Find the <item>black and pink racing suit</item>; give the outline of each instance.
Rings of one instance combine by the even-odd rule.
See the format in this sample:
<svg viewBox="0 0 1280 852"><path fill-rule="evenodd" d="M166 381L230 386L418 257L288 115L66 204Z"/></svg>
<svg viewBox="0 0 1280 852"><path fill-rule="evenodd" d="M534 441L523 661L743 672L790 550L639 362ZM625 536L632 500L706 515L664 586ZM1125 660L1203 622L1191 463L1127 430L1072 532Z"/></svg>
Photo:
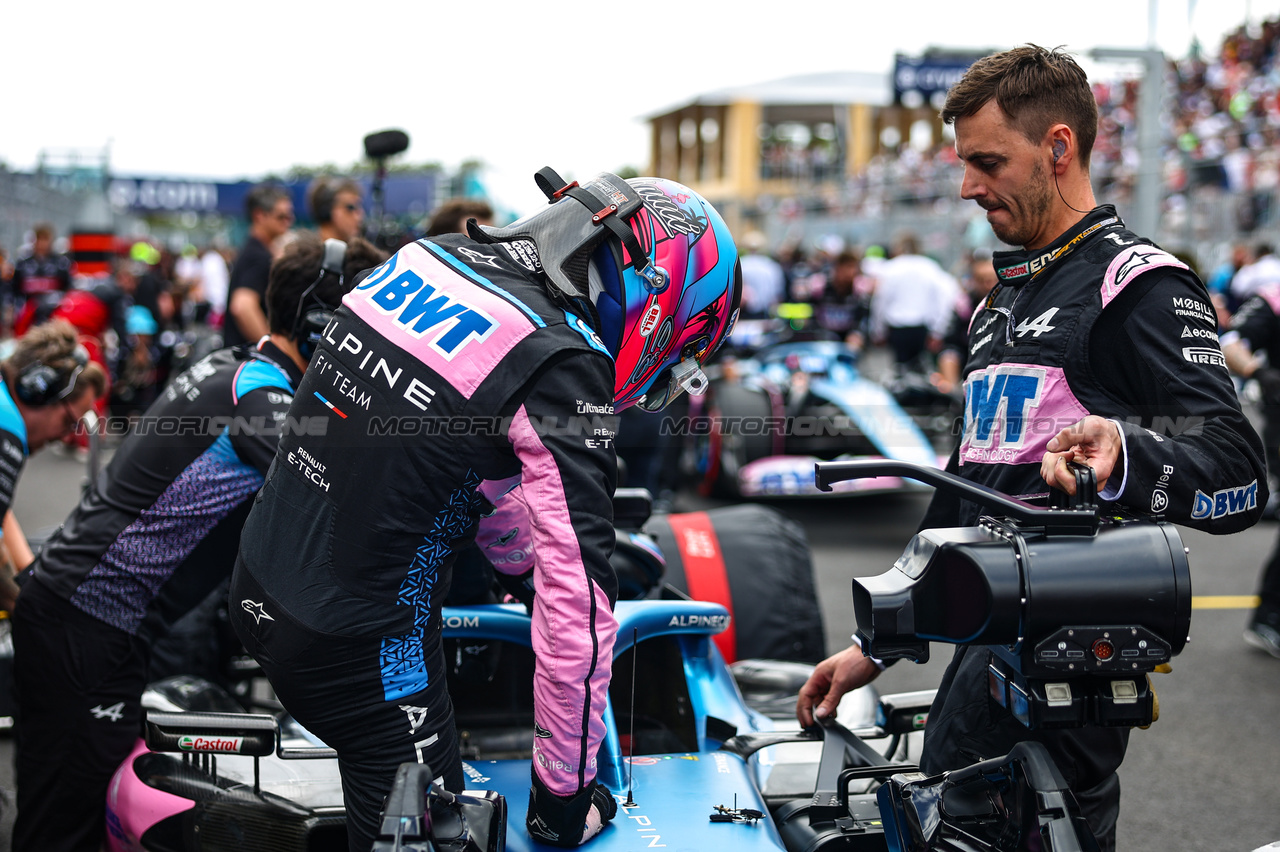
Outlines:
<svg viewBox="0 0 1280 852"><path fill-rule="evenodd" d="M533 575L533 643L536 654L534 766L537 780L557 796L575 795L593 783L612 657L616 582L609 561L614 539L611 499L616 477L612 360L585 319L552 300L540 280L535 247L528 241L487 244L457 235L408 245L358 283L328 326L288 414L298 428L284 438L244 530L229 602L237 630L292 714L339 753L352 848L368 848L382 800L401 761L427 762L449 788L462 789L463 778L441 650L441 609L457 553L475 539L499 571Z"/></svg>

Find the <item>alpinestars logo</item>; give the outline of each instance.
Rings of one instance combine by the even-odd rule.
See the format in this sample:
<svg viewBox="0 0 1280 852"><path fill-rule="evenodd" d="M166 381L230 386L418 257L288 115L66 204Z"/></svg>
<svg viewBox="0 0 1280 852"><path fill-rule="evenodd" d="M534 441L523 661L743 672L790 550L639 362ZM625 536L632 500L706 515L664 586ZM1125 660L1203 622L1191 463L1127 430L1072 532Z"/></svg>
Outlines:
<svg viewBox="0 0 1280 852"><path fill-rule="evenodd" d="M472 263L478 265L487 265L498 269L497 257L493 255L488 255L467 247L459 247L458 252L468 259Z"/></svg>
<svg viewBox="0 0 1280 852"><path fill-rule="evenodd" d="M535 836L551 841L558 841L559 837L558 833L551 831L540 816L535 816L528 824L529 832Z"/></svg>
<svg viewBox="0 0 1280 852"><path fill-rule="evenodd" d="M118 702L105 708L100 705L93 707L90 711L96 719L109 719L113 722L119 722L123 716L124 702Z"/></svg>
<svg viewBox="0 0 1280 852"><path fill-rule="evenodd" d="M406 713L407 718L410 725L410 734L416 734L419 728L424 724L429 708L409 705L399 705L399 709Z"/></svg>
<svg viewBox="0 0 1280 852"><path fill-rule="evenodd" d="M242 599L241 604L243 609L255 618L255 623L260 624L262 620L274 621L275 619L265 612L263 603L257 602L247 599Z"/></svg>

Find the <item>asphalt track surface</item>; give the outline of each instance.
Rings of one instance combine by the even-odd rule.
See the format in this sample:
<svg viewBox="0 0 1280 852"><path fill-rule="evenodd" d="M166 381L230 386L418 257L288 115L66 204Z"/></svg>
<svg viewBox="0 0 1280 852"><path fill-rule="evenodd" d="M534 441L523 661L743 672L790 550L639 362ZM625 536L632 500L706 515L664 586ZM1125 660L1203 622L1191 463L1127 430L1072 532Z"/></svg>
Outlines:
<svg viewBox="0 0 1280 852"><path fill-rule="evenodd" d="M1155 675L1162 716L1149 731L1135 731L1121 775L1123 790L1118 849L1130 852L1246 852L1280 838L1280 739L1275 728L1280 715L1280 661L1244 645L1241 636L1260 568L1280 534L1280 524L1265 522L1243 533L1221 538L1182 529L1183 540L1190 549L1196 608L1193 614L1190 644L1174 662L1171 675ZM854 628L849 579L887 571L910 538L927 504L927 494L778 502L770 504L804 524L812 549L829 651L843 646ZM85 474L85 462L47 449L31 459L19 486L14 511L30 535L59 524L74 505ZM890 668L876 683L884 693L935 687L950 656L949 647L934 645L932 661L921 666L903 662ZM0 737L0 852L7 852L13 812L12 741ZM689 510L713 505L688 494L681 494L676 509Z"/></svg>

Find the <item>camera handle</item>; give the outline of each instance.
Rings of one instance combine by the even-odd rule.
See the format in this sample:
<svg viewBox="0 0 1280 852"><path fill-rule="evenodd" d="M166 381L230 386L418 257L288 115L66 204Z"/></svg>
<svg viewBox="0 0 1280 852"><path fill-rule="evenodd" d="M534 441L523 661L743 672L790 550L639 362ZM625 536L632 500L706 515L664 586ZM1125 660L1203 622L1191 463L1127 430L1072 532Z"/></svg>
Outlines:
<svg viewBox="0 0 1280 852"><path fill-rule="evenodd" d="M859 460L839 462L820 462L815 465L815 482L818 490L830 492L834 483L853 479L895 476L913 479L979 504L1022 526L1045 528L1045 532L1064 532L1077 533L1086 529L1090 533L1097 531L1098 521L1096 500L1080 500L1078 506L1054 507L1039 507L979 484L971 482L944 470L908 462L885 460ZM1096 482L1092 468L1071 463L1074 468L1084 468L1087 474L1077 470L1077 495L1096 494Z"/></svg>

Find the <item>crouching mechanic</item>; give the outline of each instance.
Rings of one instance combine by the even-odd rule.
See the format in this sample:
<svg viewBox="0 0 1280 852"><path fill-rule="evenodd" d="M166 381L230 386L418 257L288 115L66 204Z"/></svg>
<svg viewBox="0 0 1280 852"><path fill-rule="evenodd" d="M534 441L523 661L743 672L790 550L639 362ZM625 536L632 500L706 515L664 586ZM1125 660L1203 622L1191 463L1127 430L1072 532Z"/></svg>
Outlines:
<svg viewBox="0 0 1280 852"><path fill-rule="evenodd" d="M137 741L150 646L231 571L244 518L274 456L280 432L309 426L285 421L288 405L319 334L344 291L343 243L331 240L329 254L317 237L300 236L271 267L267 296L271 334L257 343L217 351L177 377L139 420L98 479L86 489L79 504L33 563L14 612L15 676L21 719L16 770L20 813L14 828L14 850L97 850L104 837L104 809L110 777ZM346 269L356 271L375 265L387 256L366 243L346 250Z"/></svg>
<svg viewBox="0 0 1280 852"><path fill-rule="evenodd" d="M615 813L614 797L594 780L614 644L616 583L609 561L614 539L611 499L616 477L613 414L631 404L657 411L683 390L703 390L701 366L724 340L736 315L740 289L736 248L721 217L696 193L668 180L602 175L580 187L544 168L536 177L551 204L505 229L479 227L405 246L344 298L289 412L293 418L331 416L326 434L287 436L246 524L230 594L233 624L291 714L339 753L351 850L370 849L380 807L401 762L425 762L449 790L462 790L464 781L441 647L441 609L457 553L475 538L501 571L532 574L535 720L528 830L538 841L571 848L594 836Z"/></svg>
<svg viewBox="0 0 1280 852"><path fill-rule="evenodd" d="M106 391L107 377L101 366L92 362L74 327L62 320L54 320L33 328L17 342L13 351L0 367L0 516L3 520L3 536L0 540L0 552L4 557L0 569L0 608L11 611L18 591L10 572L25 567L30 562L30 549L16 519L10 511L15 489L28 456L49 443L63 439L72 433L80 419Z"/></svg>

